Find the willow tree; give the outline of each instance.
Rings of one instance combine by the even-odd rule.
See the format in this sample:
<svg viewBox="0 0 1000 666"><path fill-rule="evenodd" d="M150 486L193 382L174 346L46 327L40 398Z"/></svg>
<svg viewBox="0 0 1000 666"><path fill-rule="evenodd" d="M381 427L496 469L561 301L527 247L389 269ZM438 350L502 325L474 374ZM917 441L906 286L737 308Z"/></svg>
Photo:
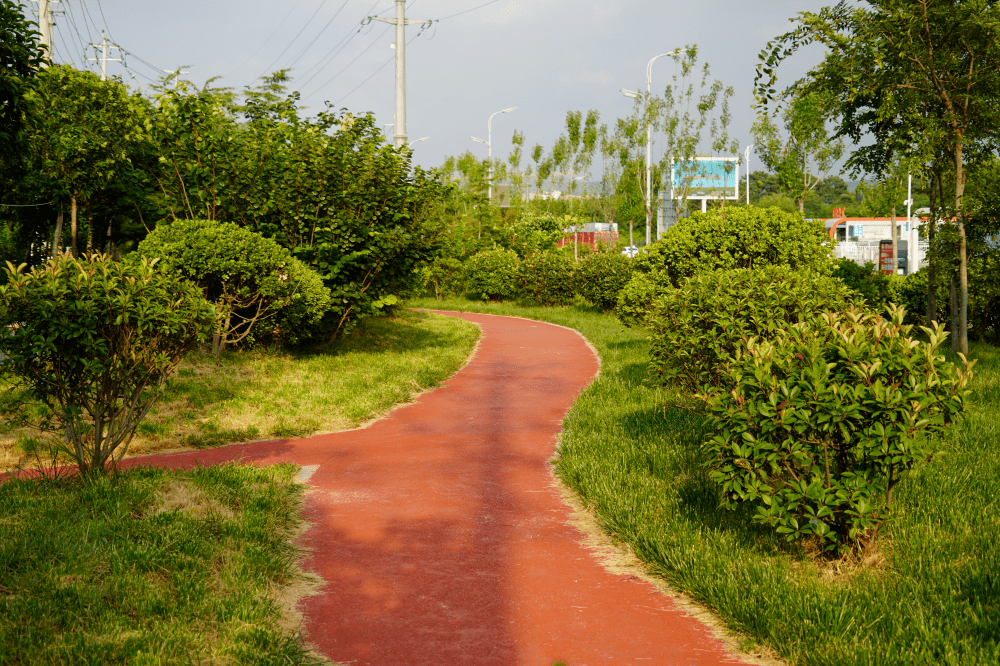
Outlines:
<svg viewBox="0 0 1000 666"><path fill-rule="evenodd" d="M782 98L775 88L779 64L801 47L816 42L828 49L822 61L784 94L818 93L827 96L838 125L836 134L860 145L865 137L874 138L875 148L855 150L848 164L857 169L883 166L896 159L928 163L931 171L942 172L941 160L948 160L954 176L953 205L947 207L957 219L960 288L959 349L968 352L968 271L964 198L968 157L998 138L1000 130L996 100L1000 94L1000 3L995 0L869 0L860 6L844 1L816 12L799 12L794 29L768 44L760 56L756 84L757 103L765 106Z"/></svg>

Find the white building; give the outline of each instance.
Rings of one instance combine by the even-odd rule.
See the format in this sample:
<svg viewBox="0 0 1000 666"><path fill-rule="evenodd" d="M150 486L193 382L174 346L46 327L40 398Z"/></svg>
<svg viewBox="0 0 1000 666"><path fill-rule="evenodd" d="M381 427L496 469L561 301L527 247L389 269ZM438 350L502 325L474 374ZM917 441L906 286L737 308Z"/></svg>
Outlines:
<svg viewBox="0 0 1000 666"><path fill-rule="evenodd" d="M824 223L830 236L836 243L833 253L833 257L850 259L861 265L870 262L879 267L880 261L880 249L884 241L891 241L891 218L883 217L848 218L843 216L831 218ZM928 211L921 209L908 220L905 216L896 218L898 245L898 264L901 274L907 274L915 272L926 265L927 243L920 240L919 230L924 221L917 215Z"/></svg>

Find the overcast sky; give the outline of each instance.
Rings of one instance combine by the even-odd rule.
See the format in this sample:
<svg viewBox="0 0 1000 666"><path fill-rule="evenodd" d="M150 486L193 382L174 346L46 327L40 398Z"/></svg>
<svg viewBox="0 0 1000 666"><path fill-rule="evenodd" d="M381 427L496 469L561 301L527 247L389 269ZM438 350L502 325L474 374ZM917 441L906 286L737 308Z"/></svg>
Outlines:
<svg viewBox="0 0 1000 666"><path fill-rule="evenodd" d="M472 142L470 135L486 138L488 116L502 108L517 107L515 111L493 118L493 157L507 157L514 129L524 132L529 147L539 142L548 149L563 130L566 111L596 109L608 124L629 114L632 102L619 92L622 88L645 89L645 65L655 54L697 43L701 62L709 62L714 76L735 89L733 133L746 147L754 117L752 87L759 52L769 40L789 29L795 13L833 4L832 0L703 0L699 1L485 0L409 0L406 18L441 20L422 33L419 26L407 26L407 130L410 140L430 137L414 145L415 162L427 167L439 166L447 156L470 150L484 158L487 146ZM55 60L96 69L97 63L83 62L87 42L99 42L102 29L127 52L126 61L136 80L145 85L162 70L185 66L191 71L182 77L200 85L212 76L223 76L221 83L240 89L269 71L290 66L304 104L315 113L328 100L355 113L372 111L380 123L393 123L394 99L393 28L385 23L360 24L367 15L395 16L392 0L154 0L63 0L55 6L66 14L55 18ZM789 83L820 59L822 52L812 48L782 68L782 83ZM653 92L662 93L675 68L671 61L660 58L653 68ZM109 73L134 81L119 63L108 63ZM760 167L751 156L751 169Z"/></svg>

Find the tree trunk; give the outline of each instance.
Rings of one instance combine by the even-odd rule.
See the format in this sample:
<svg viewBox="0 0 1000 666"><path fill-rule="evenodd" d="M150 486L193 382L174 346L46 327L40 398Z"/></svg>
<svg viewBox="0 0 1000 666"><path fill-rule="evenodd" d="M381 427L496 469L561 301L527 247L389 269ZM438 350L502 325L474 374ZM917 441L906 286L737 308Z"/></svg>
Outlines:
<svg viewBox="0 0 1000 666"><path fill-rule="evenodd" d="M928 287L926 313L926 325L930 326L932 322L937 320L936 290L937 276L934 243L935 243L938 200L936 188L940 186L940 179L933 174L929 180L930 216L927 229L928 247L927 257L928 281Z"/></svg>
<svg viewBox="0 0 1000 666"><path fill-rule="evenodd" d="M61 254L61 240L64 214L63 216L63 207L59 204L55 230L54 232L52 249L51 254L53 258Z"/></svg>
<svg viewBox="0 0 1000 666"><path fill-rule="evenodd" d="M963 146L960 139L956 142L955 155L955 205L958 228L959 243L959 350L963 355L968 355L968 278L966 233L962 208L962 199L964 195L965 181L965 173L963 159Z"/></svg>
<svg viewBox="0 0 1000 666"><path fill-rule="evenodd" d="M951 347L952 351L958 351L959 347L959 327L958 304L956 289L956 283L954 275L950 276L949 293L950 301L949 305L950 309L950 317L949 328L951 335Z"/></svg>
<svg viewBox="0 0 1000 666"><path fill-rule="evenodd" d="M800 213L804 215L804 195L802 196L797 198L797 202L799 209Z"/></svg>
<svg viewBox="0 0 1000 666"><path fill-rule="evenodd" d="M73 257L77 257L78 237L78 232L77 201L75 195L71 197L71 253Z"/></svg>

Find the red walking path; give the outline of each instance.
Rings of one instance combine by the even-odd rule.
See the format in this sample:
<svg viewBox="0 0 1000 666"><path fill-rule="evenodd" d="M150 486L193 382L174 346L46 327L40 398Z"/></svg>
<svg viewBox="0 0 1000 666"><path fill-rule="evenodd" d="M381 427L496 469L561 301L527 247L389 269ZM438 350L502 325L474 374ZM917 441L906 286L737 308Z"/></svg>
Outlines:
<svg viewBox="0 0 1000 666"><path fill-rule="evenodd" d="M563 419L575 397L595 378L600 362L578 332L556 326L517 318L444 312L478 324L484 333L472 361L447 383L367 428L295 440L266 442L129 459L129 464L184 466L213 464L235 459L264 464L288 461L303 466L311 490L306 497L306 516L312 522L302 541L310 552L304 566L326 581L320 592L301 601L308 641L332 661L359 665L438 666L550 666L558 660L570 666L740 663L707 628L639 578L608 573L582 543L584 535L566 523L570 513L553 484L550 460Z"/></svg>

